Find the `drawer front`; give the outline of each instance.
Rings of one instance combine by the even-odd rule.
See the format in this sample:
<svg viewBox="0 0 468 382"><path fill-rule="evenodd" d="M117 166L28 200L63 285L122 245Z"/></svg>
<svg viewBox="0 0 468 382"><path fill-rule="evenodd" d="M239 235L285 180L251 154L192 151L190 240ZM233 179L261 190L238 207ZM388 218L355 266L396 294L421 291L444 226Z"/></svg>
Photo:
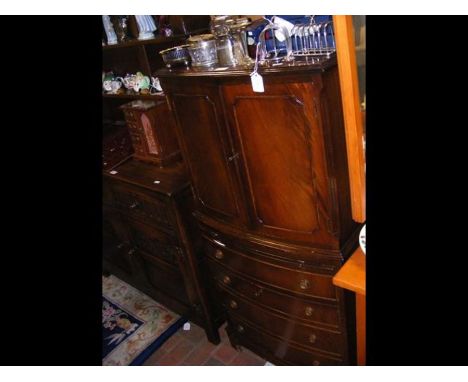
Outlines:
<svg viewBox="0 0 468 382"><path fill-rule="evenodd" d="M233 273L213 262L209 260L209 265L213 275L218 285L232 289L237 293L261 306L287 315L293 318L302 320L307 323L318 324L332 328L340 328L338 308L333 305L321 304L304 299L294 297L281 293L275 291L263 285L249 281ZM229 276L230 284L228 285L224 284L225 276Z"/></svg>
<svg viewBox="0 0 468 382"><path fill-rule="evenodd" d="M343 339L340 333L322 329L302 324L273 313L254 305L226 290L222 290L221 297L223 304L230 314L235 314L252 323L270 333L282 338L286 341L308 348L331 353L335 356L339 356L344 352L343 345Z"/></svg>
<svg viewBox="0 0 468 382"><path fill-rule="evenodd" d="M149 255L157 258L175 267L178 267L178 257L181 253L181 249L177 245L177 240L172 236L155 228L134 220L127 219L128 227L128 232L129 230L131 240L135 247L145 252Z"/></svg>
<svg viewBox="0 0 468 382"><path fill-rule="evenodd" d="M103 184L103 200L102 198L104 206L105 205L110 205L110 207L113 203L113 197L111 187L108 181L104 178L103 181L102 186Z"/></svg>
<svg viewBox="0 0 468 382"><path fill-rule="evenodd" d="M254 259L252 256L225 248L218 248L211 244L205 241L206 245L206 252L211 259L239 273L274 287L308 296L312 296L332 301L336 301L336 290L332 283L332 277L324 275L301 271L270 263L262 260Z"/></svg>
<svg viewBox="0 0 468 382"><path fill-rule="evenodd" d="M139 258L143 264L143 271L150 286L157 290L165 293L175 299L188 304L188 299L185 288L185 284L181 273L166 265L166 263L160 261L159 259L140 251L138 252Z"/></svg>
<svg viewBox="0 0 468 382"><path fill-rule="evenodd" d="M299 348L284 340L270 335L263 331L259 328L255 328L238 317L233 315L229 318L230 324L228 327L228 332L231 336L235 336L241 344L247 345L251 344L262 353L265 352L272 355L288 364L294 365L315 366L324 366L343 365L344 363L341 357L327 356L321 353Z"/></svg>
<svg viewBox="0 0 468 382"><path fill-rule="evenodd" d="M171 208L167 201L154 195L150 195L141 191L137 191L131 188L123 187L119 185L114 185L114 197L116 207L131 217L142 220L149 224L156 225L170 232L174 230L174 226L172 218L172 213Z"/></svg>

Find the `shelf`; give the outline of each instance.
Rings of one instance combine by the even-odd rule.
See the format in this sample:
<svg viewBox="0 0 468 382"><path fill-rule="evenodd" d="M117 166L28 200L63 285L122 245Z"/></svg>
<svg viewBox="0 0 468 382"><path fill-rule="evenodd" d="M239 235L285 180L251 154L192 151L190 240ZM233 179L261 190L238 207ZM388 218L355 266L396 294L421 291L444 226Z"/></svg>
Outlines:
<svg viewBox="0 0 468 382"><path fill-rule="evenodd" d="M163 94L148 95L136 94L102 94L103 98L125 99L147 99L156 100L160 99L161 100L165 100L165 95Z"/></svg>
<svg viewBox="0 0 468 382"><path fill-rule="evenodd" d="M176 42L184 39L187 37L184 35L175 35L170 37L160 36L156 36L156 38L147 40L131 40L127 42L113 45L108 45L102 46L103 51L110 50L128 48L137 46L154 45L172 42Z"/></svg>

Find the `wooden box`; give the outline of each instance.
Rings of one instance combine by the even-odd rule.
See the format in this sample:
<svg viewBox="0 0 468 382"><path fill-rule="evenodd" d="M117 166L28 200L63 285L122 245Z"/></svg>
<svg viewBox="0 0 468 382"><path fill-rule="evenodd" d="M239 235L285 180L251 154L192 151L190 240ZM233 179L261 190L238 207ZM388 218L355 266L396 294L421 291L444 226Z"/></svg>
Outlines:
<svg viewBox="0 0 468 382"><path fill-rule="evenodd" d="M175 135L173 117L165 99L156 101L150 100L139 100L128 103L121 106L123 110L135 153L134 155L135 159L155 164L160 167L165 167L177 161L181 160L179 146Z"/></svg>

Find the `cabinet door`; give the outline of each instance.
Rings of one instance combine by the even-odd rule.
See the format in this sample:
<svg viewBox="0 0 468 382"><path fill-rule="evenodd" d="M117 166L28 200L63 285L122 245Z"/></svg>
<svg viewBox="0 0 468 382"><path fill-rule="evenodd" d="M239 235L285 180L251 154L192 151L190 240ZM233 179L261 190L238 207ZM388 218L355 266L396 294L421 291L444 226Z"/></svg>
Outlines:
<svg viewBox="0 0 468 382"><path fill-rule="evenodd" d="M312 82L297 82L290 80L287 82L265 83L265 93L253 93L250 83L224 85L223 89L229 123L234 139L234 147L239 154L238 158L248 207L251 226L260 233L296 242L309 242L325 247L336 246L331 212L330 185L327 171L324 138L320 102L320 89ZM320 83L320 76L316 81Z"/></svg>
<svg viewBox="0 0 468 382"><path fill-rule="evenodd" d="M127 275L131 275L133 272L133 265L131 259L132 251L127 231L124 223L119 213L113 209L104 207L103 214L103 254L105 259L118 268Z"/></svg>
<svg viewBox="0 0 468 382"><path fill-rule="evenodd" d="M205 213L228 222L241 224L242 220L237 188L233 175L233 155L227 132L217 87L201 86L187 88L182 88L170 96L175 113L180 137L181 144L185 159L191 173L191 177L198 208Z"/></svg>

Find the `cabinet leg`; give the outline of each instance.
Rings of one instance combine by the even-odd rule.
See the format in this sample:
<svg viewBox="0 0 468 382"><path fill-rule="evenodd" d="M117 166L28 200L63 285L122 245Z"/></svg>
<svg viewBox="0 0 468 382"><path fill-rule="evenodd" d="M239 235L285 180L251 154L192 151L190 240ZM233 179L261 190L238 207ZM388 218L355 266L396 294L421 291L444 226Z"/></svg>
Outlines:
<svg viewBox="0 0 468 382"><path fill-rule="evenodd" d="M210 327L210 328L205 329L205 333L209 341L215 345L218 345L220 342L220 338L218 330L216 330Z"/></svg>

